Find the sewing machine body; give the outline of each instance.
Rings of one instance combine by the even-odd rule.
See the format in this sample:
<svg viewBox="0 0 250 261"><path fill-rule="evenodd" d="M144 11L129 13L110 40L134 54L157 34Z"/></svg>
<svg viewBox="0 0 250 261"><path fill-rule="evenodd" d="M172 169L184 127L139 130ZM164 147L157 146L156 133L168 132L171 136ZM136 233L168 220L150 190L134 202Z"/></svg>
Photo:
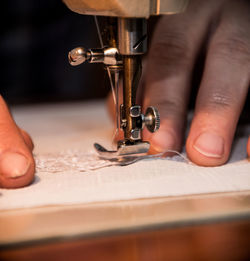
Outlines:
<svg viewBox="0 0 250 261"><path fill-rule="evenodd" d="M188 1L186 0L124 0L70 0L64 0L67 6L73 11L82 14L89 15L112 16L118 17L137 18L148 18L152 15L171 14L180 12L184 11L187 5Z"/></svg>
<svg viewBox="0 0 250 261"><path fill-rule="evenodd" d="M99 26L97 19L96 20L97 28L101 44L101 48L87 50L82 47L74 48L69 54L69 62L73 65L78 65L86 61L93 63L103 63L109 75L114 98L114 102L116 106L117 124L117 129L122 128L125 138L117 143L117 154L124 154L124 151L129 151L129 154L147 153L150 146L148 142L143 141L142 131L145 126L152 133L158 130L160 126L160 118L158 110L151 106L147 108L143 111L142 107L136 103L136 94L140 79L142 70L141 61L141 56L147 52L147 18L152 15L171 14L184 11L185 8L189 0L105 0L101 1L95 0L63 0L69 8L77 13L98 16L116 17L112 19L108 18ZM123 103L119 105L118 90L120 72L122 72L123 84ZM109 158L111 151L98 151L100 155L107 154L107 158ZM129 150L123 149L128 146Z"/></svg>

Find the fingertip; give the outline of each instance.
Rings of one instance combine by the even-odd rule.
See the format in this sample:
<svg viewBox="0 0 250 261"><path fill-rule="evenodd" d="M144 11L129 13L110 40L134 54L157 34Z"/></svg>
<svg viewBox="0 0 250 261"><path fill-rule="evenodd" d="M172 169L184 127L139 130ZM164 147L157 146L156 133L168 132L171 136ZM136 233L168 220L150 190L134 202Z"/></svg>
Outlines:
<svg viewBox="0 0 250 261"><path fill-rule="evenodd" d="M173 155L173 150L178 151L180 151L181 147L174 132L168 129L161 128L155 133L151 133L147 131L144 132L144 139L150 142L150 147L149 154L156 154L169 151L168 156Z"/></svg>
<svg viewBox="0 0 250 261"><path fill-rule="evenodd" d="M210 108L206 110L197 109L193 118L189 134L186 143L186 151L189 158L193 162L198 165L205 166L219 166L225 164L228 160L230 155L232 143L234 136L237 122L234 118L231 113L219 110L214 111Z"/></svg>
<svg viewBox="0 0 250 261"><path fill-rule="evenodd" d="M31 183L33 179L35 171L35 163L33 157L31 153L33 146L31 139L27 133L19 129L16 124L12 117L6 104L0 95L0 126L1 124L0 140L0 187L7 188L16 188L25 186Z"/></svg>
<svg viewBox="0 0 250 261"><path fill-rule="evenodd" d="M229 156L229 152L226 146L225 138L219 134L215 132L210 130L198 132L195 135L191 133L188 138L186 144L186 151L189 159L196 164L202 166L216 166L223 165L227 161Z"/></svg>
<svg viewBox="0 0 250 261"><path fill-rule="evenodd" d="M33 157L28 155L24 155L17 153L10 152L6 152L1 156L0 163L0 187L5 188L17 188L24 187L28 185L33 182L35 171L35 163Z"/></svg>

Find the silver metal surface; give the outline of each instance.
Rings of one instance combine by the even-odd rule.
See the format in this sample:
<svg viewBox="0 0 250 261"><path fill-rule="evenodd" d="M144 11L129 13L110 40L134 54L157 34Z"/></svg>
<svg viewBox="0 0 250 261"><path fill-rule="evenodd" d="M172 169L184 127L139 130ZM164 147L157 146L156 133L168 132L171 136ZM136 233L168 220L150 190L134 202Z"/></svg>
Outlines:
<svg viewBox="0 0 250 261"><path fill-rule="evenodd" d="M79 47L72 50L68 53L68 58L69 62L72 66L76 66L81 64L85 62L87 60L89 60L91 54L90 54L88 50L87 50L83 47Z"/></svg>
<svg viewBox="0 0 250 261"><path fill-rule="evenodd" d="M103 49L104 53L104 64L109 65L113 65L122 64L122 60L120 59L119 54L117 48L111 47L113 48L105 48Z"/></svg>
<svg viewBox="0 0 250 261"><path fill-rule="evenodd" d="M122 60L121 60L117 49L112 47L110 48L103 48L89 49L87 50L83 47L79 47L70 51L68 55L69 63L74 66L78 65L87 61L90 63L102 63L106 65L117 65L122 63Z"/></svg>
<svg viewBox="0 0 250 261"><path fill-rule="evenodd" d="M141 129L137 128L131 130L131 135L130 139L134 141L141 140Z"/></svg>
<svg viewBox="0 0 250 261"><path fill-rule="evenodd" d="M187 5L189 0L101 0L63 0L70 10L82 14L93 15L106 16L125 17L129 18L134 17L143 18L147 18L152 15L170 14L182 12L184 11Z"/></svg>
<svg viewBox="0 0 250 261"><path fill-rule="evenodd" d="M112 159L116 159L120 157L129 156L133 156L137 155L147 154L148 150L149 150L150 144L147 142L138 142L137 144L131 145L120 144L118 147L117 151L110 151L104 148L104 147L97 143L94 144L94 147L98 153L98 155L105 159L109 159L108 160Z"/></svg>
<svg viewBox="0 0 250 261"><path fill-rule="evenodd" d="M151 106L147 108L144 119L143 119L146 126L148 130L152 133L157 131L160 127L160 117L159 113L157 109Z"/></svg>
<svg viewBox="0 0 250 261"><path fill-rule="evenodd" d="M137 105L133 106L130 108L130 116L133 117L139 117L141 114L141 106Z"/></svg>
<svg viewBox="0 0 250 261"><path fill-rule="evenodd" d="M122 55L135 55L144 54L147 50L147 23L146 19L119 18L118 21L118 45L119 53Z"/></svg>

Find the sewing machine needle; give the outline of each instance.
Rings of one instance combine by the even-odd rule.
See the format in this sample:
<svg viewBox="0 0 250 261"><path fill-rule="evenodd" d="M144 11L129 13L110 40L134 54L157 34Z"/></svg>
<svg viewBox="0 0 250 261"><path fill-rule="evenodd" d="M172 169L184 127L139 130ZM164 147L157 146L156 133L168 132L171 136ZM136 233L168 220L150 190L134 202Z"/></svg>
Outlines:
<svg viewBox="0 0 250 261"><path fill-rule="evenodd" d="M115 86L116 102L116 132L115 134L117 135L119 128L119 72L115 72Z"/></svg>

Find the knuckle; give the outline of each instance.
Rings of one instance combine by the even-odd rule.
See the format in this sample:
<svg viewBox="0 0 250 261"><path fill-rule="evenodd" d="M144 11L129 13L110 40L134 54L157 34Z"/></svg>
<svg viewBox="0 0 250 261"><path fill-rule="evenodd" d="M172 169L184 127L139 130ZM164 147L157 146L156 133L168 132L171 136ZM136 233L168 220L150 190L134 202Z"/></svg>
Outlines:
<svg viewBox="0 0 250 261"><path fill-rule="evenodd" d="M216 93L212 95L212 98L211 102L213 107L219 107L224 109L229 108L230 108L232 103L230 98L226 96L223 93L223 95Z"/></svg>
<svg viewBox="0 0 250 261"><path fill-rule="evenodd" d="M218 58L225 59L232 61L234 61L241 64L250 64L250 42L245 39L243 38L245 37L230 36L232 37L226 37L223 39L221 39L214 41L212 45L213 55Z"/></svg>
<svg viewBox="0 0 250 261"><path fill-rule="evenodd" d="M214 111L231 111L231 110L236 107L234 106L237 102L230 93L227 92L223 93L218 92L214 92L208 97L207 98L206 102L207 106L204 106Z"/></svg>

